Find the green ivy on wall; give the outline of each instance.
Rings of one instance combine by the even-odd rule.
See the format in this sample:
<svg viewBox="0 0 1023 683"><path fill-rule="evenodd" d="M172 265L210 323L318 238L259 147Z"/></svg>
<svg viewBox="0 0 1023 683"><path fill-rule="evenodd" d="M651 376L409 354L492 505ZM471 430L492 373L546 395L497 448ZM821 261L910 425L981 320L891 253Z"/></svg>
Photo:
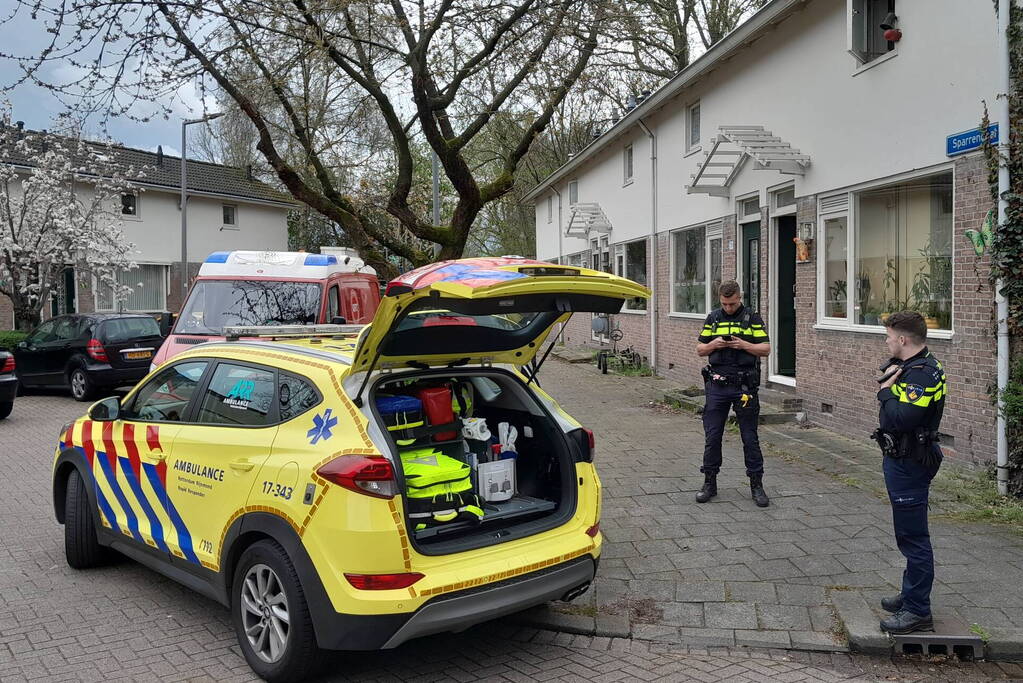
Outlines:
<svg viewBox="0 0 1023 683"><path fill-rule="evenodd" d="M1009 169L1009 189L1003 196L1007 203L1004 220L994 232L991 248L991 277L993 282L1001 278L1003 295L1007 297L1009 304L1008 326L1011 335L1016 336L1023 332L1023 255L1023 97L1019 87L1023 80L1023 10L1012 0L1008 35L1011 92L1006 95L1009 106L1009 132L999 131L1000 139L1006 143L1004 156L1000 156L998 149L987 136L987 127L990 123L986 105L982 126L985 134L984 149L988 166L988 180L992 198L998 201L998 175L1000 163ZM1014 495L1023 496L1023 360L1011 364L1010 379L1006 390L1003 394L1009 451L1009 490Z"/></svg>

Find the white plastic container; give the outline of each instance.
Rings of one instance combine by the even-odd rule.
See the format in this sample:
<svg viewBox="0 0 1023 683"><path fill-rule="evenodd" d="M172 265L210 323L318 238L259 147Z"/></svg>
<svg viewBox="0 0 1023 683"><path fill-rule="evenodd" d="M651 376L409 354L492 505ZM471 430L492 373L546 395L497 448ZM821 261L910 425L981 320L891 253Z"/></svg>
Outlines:
<svg viewBox="0 0 1023 683"><path fill-rule="evenodd" d="M515 493L515 486L516 478L514 457L503 460L479 463L477 470L478 491L481 498L489 502L500 502L510 500Z"/></svg>

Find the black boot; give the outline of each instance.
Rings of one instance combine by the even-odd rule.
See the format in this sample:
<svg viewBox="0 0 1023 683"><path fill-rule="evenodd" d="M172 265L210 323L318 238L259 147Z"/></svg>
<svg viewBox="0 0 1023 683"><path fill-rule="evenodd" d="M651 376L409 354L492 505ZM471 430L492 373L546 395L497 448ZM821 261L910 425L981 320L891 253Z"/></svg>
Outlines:
<svg viewBox="0 0 1023 683"><path fill-rule="evenodd" d="M763 487L762 478L762 474L750 475L751 496L758 507L767 507L769 504L769 499Z"/></svg>
<svg viewBox="0 0 1023 683"><path fill-rule="evenodd" d="M896 613L903 609L903 599L901 594L895 596L882 598L881 601L881 605L884 610L891 613Z"/></svg>
<svg viewBox="0 0 1023 683"><path fill-rule="evenodd" d="M701 489L696 496L696 502L701 503L709 502L709 500L717 495L716 474L705 474L705 481Z"/></svg>
<svg viewBox="0 0 1023 683"><path fill-rule="evenodd" d="M921 631L934 631L932 615L921 616L905 610L901 610L889 617L880 621L880 629L884 632L898 635Z"/></svg>

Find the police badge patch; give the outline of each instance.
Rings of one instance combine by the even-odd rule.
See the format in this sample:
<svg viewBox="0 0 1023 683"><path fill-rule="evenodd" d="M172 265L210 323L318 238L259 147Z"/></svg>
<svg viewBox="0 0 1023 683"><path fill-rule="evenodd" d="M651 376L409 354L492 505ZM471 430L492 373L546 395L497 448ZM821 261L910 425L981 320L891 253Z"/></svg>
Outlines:
<svg viewBox="0 0 1023 683"><path fill-rule="evenodd" d="M909 384L906 388L906 394L908 401L914 402L922 396L924 395L924 390L922 386L914 384Z"/></svg>

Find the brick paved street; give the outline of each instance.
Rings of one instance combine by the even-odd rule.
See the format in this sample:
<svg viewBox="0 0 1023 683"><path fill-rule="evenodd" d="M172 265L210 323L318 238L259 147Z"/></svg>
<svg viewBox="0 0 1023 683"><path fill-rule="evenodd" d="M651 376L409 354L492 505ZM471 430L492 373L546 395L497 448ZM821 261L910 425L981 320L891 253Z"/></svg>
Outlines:
<svg viewBox="0 0 1023 683"><path fill-rule="evenodd" d="M809 510L792 503L841 491L826 477L786 463L784 486L779 461L770 461L777 504L769 510L772 529L754 523L760 513L743 497L733 452L726 454L726 481L736 487L723 493L722 502L694 511L688 500L696 484L691 418L659 414L646 408L647 383L593 375L591 370L552 362L545 370L545 386L554 388L568 409L597 430L600 467L605 485L605 525L610 540L596 592L630 596L624 604L644 608L632 641L533 630L503 621L457 635L439 636L407 644L394 652L335 656L330 663L334 680L507 680L511 681L754 680L969 680L1023 678L1023 670L1013 663L939 663L769 649L700 645L701 638L729 635L738 644L760 633L827 633L834 623L820 599L826 580L809 580L794 589L786 577L816 577L806 571L813 562L842 561L816 558L787 528L844 529L849 523L793 524ZM239 654L225 609L129 561L85 573L68 569L63 556L62 528L53 520L49 476L53 444L61 425L85 409L65 396L19 397L12 417L0 423L0 538L0 680L106 681L111 680L252 680L252 674ZM845 548L846 562L870 552L889 558L880 523L870 549ZM822 516L833 507L827 501L816 503ZM843 575L867 571L843 566ZM811 493L799 493L797 485L808 486Z"/></svg>

